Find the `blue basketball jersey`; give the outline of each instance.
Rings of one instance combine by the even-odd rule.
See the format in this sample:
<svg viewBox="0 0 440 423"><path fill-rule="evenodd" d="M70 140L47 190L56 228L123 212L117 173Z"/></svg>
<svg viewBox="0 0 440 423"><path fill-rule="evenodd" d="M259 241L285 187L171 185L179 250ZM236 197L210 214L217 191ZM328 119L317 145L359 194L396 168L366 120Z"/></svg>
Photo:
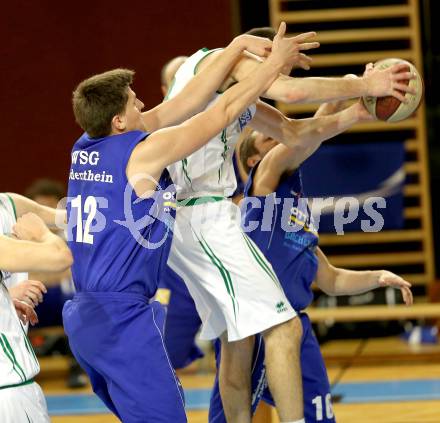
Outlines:
<svg viewBox="0 0 440 423"><path fill-rule="evenodd" d="M139 131L131 131L94 140L84 133L74 145L72 152L72 162L69 175L67 214L68 214L68 244L73 254L74 262L72 269L73 278L77 292L89 291L131 292L153 297L157 287L160 275L166 265L172 238L171 230L175 212L174 187L167 171L163 172L157 184L156 190L152 197L145 199L138 198L128 181L126 175L126 167L131 154L136 145L147 137L147 133Z"/></svg>
<svg viewBox="0 0 440 423"><path fill-rule="evenodd" d="M266 196L257 197L262 207L253 207L251 202L244 201L242 207L243 225L245 230L258 223L256 228L247 232L248 236L255 242L271 264L283 287L284 291L292 306L297 311L305 309L313 299L311 285L316 275L318 262L315 252L318 244L318 235L312 221L306 199L302 197L302 187L300 169L291 174L283 177L275 192ZM258 164L252 170L244 190L244 197L251 197L253 180Z"/></svg>

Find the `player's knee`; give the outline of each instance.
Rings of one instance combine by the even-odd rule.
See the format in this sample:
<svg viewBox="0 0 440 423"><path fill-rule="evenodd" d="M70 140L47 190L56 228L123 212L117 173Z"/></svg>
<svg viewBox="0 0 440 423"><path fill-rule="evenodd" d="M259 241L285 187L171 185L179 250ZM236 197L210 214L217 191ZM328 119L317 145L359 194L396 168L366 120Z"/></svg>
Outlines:
<svg viewBox="0 0 440 423"><path fill-rule="evenodd" d="M288 328L286 328L286 330L291 331L291 335L296 341L301 342L303 334L303 328L301 320L299 316L297 316L289 321L288 324Z"/></svg>
<svg viewBox="0 0 440 423"><path fill-rule="evenodd" d="M254 346L254 337L252 336L241 340L232 342L227 342L222 339L222 357L228 357L235 358L234 362L238 360L243 361L252 354Z"/></svg>
<svg viewBox="0 0 440 423"><path fill-rule="evenodd" d="M248 391L250 388L251 380L250 382L249 372L239 372L241 371L235 372L230 371L226 372L221 372L219 378L221 388L236 391Z"/></svg>
<svg viewBox="0 0 440 423"><path fill-rule="evenodd" d="M303 331L301 319L297 317L295 318L269 329L263 333L266 349L272 347L276 348L283 344L283 349L298 349L301 342Z"/></svg>
<svg viewBox="0 0 440 423"><path fill-rule="evenodd" d="M221 369L221 375L226 378L225 380L229 383L234 384L241 379L245 378L250 374L251 370L252 357L254 341L253 336L236 342L222 342Z"/></svg>
<svg viewBox="0 0 440 423"><path fill-rule="evenodd" d="M235 391L241 391L248 390L250 386L251 363L248 357L243 358L239 355L232 354L227 356L223 355L221 359L219 378L220 378L220 384L222 388ZM253 353L248 353L251 358Z"/></svg>

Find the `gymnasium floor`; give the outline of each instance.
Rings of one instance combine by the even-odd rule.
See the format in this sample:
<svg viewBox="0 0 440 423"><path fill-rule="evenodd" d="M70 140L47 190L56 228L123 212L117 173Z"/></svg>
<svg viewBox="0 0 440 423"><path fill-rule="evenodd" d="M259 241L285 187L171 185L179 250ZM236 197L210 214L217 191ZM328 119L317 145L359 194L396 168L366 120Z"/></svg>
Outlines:
<svg viewBox="0 0 440 423"><path fill-rule="evenodd" d="M350 359L345 362L339 357L340 364L329 364L329 375L331 383L337 381L332 393L342 398L333 406L338 423L365 423L369 422L406 423L440 423L440 352L431 350L430 357L421 354L419 359L415 356L403 358L402 351L406 351L406 346L402 343L400 352L396 342L385 339L368 341L364 349L364 354L369 357L381 349L387 353L396 353L396 358L373 364L367 364L352 354L357 342L351 341L338 342L339 353ZM60 377L44 379L40 381L47 397L49 411L55 423L110 423L119 421L106 412L105 406L91 393L90 387L79 391L70 391L64 387L64 382ZM211 372L193 374L185 374L180 377L186 392L189 423L207 423L207 409L213 377ZM335 344L326 348L331 354L336 348ZM273 423L279 422L273 412ZM47 363L43 361L42 365L43 371Z"/></svg>

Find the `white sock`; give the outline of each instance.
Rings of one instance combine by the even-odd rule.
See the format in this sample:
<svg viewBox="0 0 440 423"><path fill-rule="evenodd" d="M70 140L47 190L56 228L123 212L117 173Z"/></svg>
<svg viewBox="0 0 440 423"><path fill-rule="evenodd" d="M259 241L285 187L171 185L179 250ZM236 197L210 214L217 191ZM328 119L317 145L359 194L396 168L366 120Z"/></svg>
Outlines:
<svg viewBox="0 0 440 423"><path fill-rule="evenodd" d="M302 419L294 421L290 421L282 422L280 423L305 423L305 419L303 417Z"/></svg>

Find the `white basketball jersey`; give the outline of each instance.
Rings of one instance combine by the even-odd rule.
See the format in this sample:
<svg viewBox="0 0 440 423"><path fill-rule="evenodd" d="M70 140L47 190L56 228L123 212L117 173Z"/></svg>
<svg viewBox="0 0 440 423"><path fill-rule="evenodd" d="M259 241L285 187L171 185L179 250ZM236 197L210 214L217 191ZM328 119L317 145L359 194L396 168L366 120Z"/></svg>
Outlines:
<svg viewBox="0 0 440 423"><path fill-rule="evenodd" d="M253 104L251 107L247 108L239 118L197 151L183 160L169 166L168 170L176 186L178 199L214 195L228 197L234 193L237 184L233 166L232 158L235 146L243 129L254 116L256 108ZM176 73L173 83L166 98L171 98L177 95L194 76L198 65L203 59L215 50L202 49L189 57ZM221 95L215 94L208 107Z"/></svg>
<svg viewBox="0 0 440 423"><path fill-rule="evenodd" d="M11 286L17 283L24 278L27 278L27 274L19 273L12 273L1 271L0 276L0 387L19 384L32 379L39 371L39 365L31 345L25 333L25 329L18 317L14 306L6 285ZM0 194L0 235L7 235L11 233L13 225L16 219L12 200L6 194Z"/></svg>
<svg viewBox="0 0 440 423"><path fill-rule="evenodd" d="M6 194L0 193L0 233L7 236L11 235L13 226L16 222L16 218L15 207L13 202L11 198ZM17 273L13 273L3 272L3 282L7 288L14 286L21 281L28 279L28 274L23 272Z"/></svg>

